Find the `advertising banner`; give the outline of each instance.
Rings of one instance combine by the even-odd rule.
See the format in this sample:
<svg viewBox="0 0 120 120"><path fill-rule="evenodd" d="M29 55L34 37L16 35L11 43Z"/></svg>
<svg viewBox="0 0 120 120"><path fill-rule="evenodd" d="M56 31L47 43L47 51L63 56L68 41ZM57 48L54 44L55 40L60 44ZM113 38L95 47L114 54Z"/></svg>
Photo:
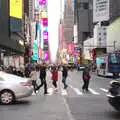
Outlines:
<svg viewBox="0 0 120 120"><path fill-rule="evenodd" d="M44 42L48 42L48 33L49 32L45 31L43 33L43 38Z"/></svg>
<svg viewBox="0 0 120 120"><path fill-rule="evenodd" d="M19 18L22 19L22 9L23 1L21 0L10 0L10 16L13 17Z"/></svg>
<svg viewBox="0 0 120 120"><path fill-rule="evenodd" d="M46 0L39 0L39 4L42 5L46 4Z"/></svg>
<svg viewBox="0 0 120 120"><path fill-rule="evenodd" d="M106 21L110 20L109 19L109 8L110 4L108 3L111 1L107 0L93 0L93 22Z"/></svg>
<svg viewBox="0 0 120 120"><path fill-rule="evenodd" d="M48 18L41 18L41 23L42 21L43 26L48 26Z"/></svg>
<svg viewBox="0 0 120 120"><path fill-rule="evenodd" d="M49 52L48 51L44 51L44 59L45 61L49 60Z"/></svg>

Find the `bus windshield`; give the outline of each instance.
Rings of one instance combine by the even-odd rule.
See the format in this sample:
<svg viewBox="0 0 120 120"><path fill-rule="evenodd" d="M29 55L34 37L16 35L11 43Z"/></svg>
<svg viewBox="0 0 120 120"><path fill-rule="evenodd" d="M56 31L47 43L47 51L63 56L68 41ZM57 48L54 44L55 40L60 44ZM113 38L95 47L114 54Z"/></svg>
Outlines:
<svg viewBox="0 0 120 120"><path fill-rule="evenodd" d="M112 64L120 64L120 54L118 53L113 53L115 54L110 54L109 57L109 62Z"/></svg>

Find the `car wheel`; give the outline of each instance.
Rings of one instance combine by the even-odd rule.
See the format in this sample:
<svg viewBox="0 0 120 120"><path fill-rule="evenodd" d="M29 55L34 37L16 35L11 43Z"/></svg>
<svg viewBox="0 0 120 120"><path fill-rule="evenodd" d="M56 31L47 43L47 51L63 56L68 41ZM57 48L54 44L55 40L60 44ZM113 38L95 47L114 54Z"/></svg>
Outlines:
<svg viewBox="0 0 120 120"><path fill-rule="evenodd" d="M5 90L1 92L0 95L0 102L3 104L9 104L13 103L13 102L15 99L13 92L9 90Z"/></svg>

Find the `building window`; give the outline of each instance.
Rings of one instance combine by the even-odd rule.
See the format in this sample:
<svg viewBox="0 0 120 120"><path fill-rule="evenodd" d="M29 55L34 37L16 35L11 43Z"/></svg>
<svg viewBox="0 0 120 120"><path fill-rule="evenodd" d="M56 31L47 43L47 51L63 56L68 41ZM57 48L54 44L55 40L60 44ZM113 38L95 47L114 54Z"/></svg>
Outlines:
<svg viewBox="0 0 120 120"><path fill-rule="evenodd" d="M89 8L89 4L87 3L83 3L83 5L84 9L88 9Z"/></svg>
<svg viewBox="0 0 120 120"><path fill-rule="evenodd" d="M106 33L107 32L103 33L106 37Z"/></svg>
<svg viewBox="0 0 120 120"><path fill-rule="evenodd" d="M79 3L78 6L78 8L83 9L89 9L89 4L87 3Z"/></svg>
<svg viewBox="0 0 120 120"><path fill-rule="evenodd" d="M101 41L101 38L99 38L99 41Z"/></svg>

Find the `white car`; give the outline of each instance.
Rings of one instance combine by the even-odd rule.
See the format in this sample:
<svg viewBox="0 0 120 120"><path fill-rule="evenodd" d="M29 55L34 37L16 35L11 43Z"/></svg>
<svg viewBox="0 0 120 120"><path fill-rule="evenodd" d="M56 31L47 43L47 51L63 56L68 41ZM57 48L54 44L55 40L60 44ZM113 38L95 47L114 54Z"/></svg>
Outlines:
<svg viewBox="0 0 120 120"><path fill-rule="evenodd" d="M0 71L0 102L3 104L9 104L13 103L16 99L27 97L32 95L33 91L32 83L30 79L28 78L24 78L14 75Z"/></svg>

